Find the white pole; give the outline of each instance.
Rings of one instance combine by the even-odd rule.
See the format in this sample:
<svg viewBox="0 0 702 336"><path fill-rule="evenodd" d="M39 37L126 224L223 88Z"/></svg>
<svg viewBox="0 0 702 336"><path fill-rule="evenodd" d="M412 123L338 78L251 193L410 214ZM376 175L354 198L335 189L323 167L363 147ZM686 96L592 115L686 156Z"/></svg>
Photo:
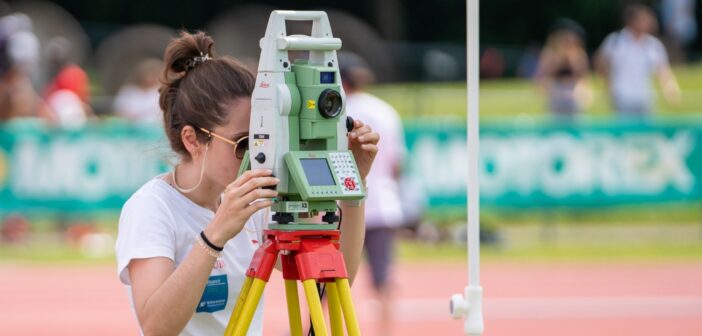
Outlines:
<svg viewBox="0 0 702 336"><path fill-rule="evenodd" d="M467 100L467 144L469 165L468 184L467 188L468 204L467 213L468 217L468 236L469 284L473 286L479 286L479 224L480 217L479 210L479 182L478 164L479 156L479 59L479 0L467 0Z"/></svg>
<svg viewBox="0 0 702 336"><path fill-rule="evenodd" d="M468 169L467 193L468 205L467 209L468 227L467 243L468 263L468 285L464 290L464 295L456 294L451 299L451 308L454 318L465 317L464 328L464 334L472 336L478 336L483 334L484 329L482 309L482 288L479 281L480 226L479 201L479 173L478 169L479 151L479 0L466 0L467 72L467 129Z"/></svg>

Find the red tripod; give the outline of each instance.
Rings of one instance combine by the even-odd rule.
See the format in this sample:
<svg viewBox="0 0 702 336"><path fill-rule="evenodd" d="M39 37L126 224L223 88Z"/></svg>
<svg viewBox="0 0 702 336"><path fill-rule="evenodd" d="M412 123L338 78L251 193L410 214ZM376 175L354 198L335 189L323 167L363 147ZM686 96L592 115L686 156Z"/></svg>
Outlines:
<svg viewBox="0 0 702 336"><path fill-rule="evenodd" d="M287 231L277 230L264 230L266 236L264 244L256 251L246 274L247 278L243 286L224 335L245 336L265 286L269 279L279 254L282 256L282 267L285 284L291 336L303 336L297 287L297 281L302 281L309 308L315 335L326 336L327 330L320 299L317 291L316 282L325 283L329 301L329 311L332 335L344 336L343 321L350 336L360 335L358 324L353 307L347 273L342 253L339 250L340 231L336 230L314 230Z"/></svg>

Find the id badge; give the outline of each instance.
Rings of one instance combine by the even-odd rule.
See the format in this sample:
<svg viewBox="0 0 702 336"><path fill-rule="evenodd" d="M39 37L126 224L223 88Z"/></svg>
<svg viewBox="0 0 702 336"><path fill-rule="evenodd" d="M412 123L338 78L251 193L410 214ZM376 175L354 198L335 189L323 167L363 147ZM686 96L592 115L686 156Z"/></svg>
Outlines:
<svg viewBox="0 0 702 336"><path fill-rule="evenodd" d="M226 306L228 298L228 287L227 274L222 275L210 276L207 282L207 284L202 297L196 308L197 313L203 312L210 313L216 312L224 309Z"/></svg>

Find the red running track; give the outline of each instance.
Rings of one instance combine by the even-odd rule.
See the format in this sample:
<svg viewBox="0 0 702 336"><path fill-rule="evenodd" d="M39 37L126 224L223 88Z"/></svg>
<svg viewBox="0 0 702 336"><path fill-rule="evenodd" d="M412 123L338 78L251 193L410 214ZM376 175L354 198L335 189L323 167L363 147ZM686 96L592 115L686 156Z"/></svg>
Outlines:
<svg viewBox="0 0 702 336"><path fill-rule="evenodd" d="M571 336L588 335L702 335L702 261L673 263L529 264L486 263L481 270L485 292L486 335L567 335ZM138 335L138 328L129 306L125 291L118 281L113 266L50 266L0 265L0 335ZM462 335L462 322L449 319L448 298L465 286L467 276L464 264L439 262L430 264L404 264L398 266L396 274L395 326L393 335ZM265 335L286 336L287 319L282 282L276 272L266 291ZM365 268L353 288L356 307L364 335L376 335L378 306L373 299Z"/></svg>

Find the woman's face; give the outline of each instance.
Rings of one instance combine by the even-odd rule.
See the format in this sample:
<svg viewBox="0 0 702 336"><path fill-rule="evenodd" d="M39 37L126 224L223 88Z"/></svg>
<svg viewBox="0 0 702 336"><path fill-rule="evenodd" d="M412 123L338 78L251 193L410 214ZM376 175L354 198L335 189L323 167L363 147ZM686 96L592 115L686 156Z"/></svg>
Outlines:
<svg viewBox="0 0 702 336"><path fill-rule="evenodd" d="M640 34L651 33L655 32L657 25L655 18L650 13L646 12L641 12L636 15L636 17L632 19L631 25L631 29Z"/></svg>
<svg viewBox="0 0 702 336"><path fill-rule="evenodd" d="M564 31L562 32L561 41L562 45L567 48L575 48L579 47L579 38L577 34L570 31Z"/></svg>
<svg viewBox="0 0 702 336"><path fill-rule="evenodd" d="M207 160L207 173L209 178L214 185L222 189L235 180L242 161L235 156L235 146L227 142L213 136L209 145L209 152ZM223 125L214 127L211 131L228 139L235 142L243 136L248 136L251 105L250 104L250 98L238 98L233 103L228 105L228 116ZM239 143L240 146L244 143Z"/></svg>

